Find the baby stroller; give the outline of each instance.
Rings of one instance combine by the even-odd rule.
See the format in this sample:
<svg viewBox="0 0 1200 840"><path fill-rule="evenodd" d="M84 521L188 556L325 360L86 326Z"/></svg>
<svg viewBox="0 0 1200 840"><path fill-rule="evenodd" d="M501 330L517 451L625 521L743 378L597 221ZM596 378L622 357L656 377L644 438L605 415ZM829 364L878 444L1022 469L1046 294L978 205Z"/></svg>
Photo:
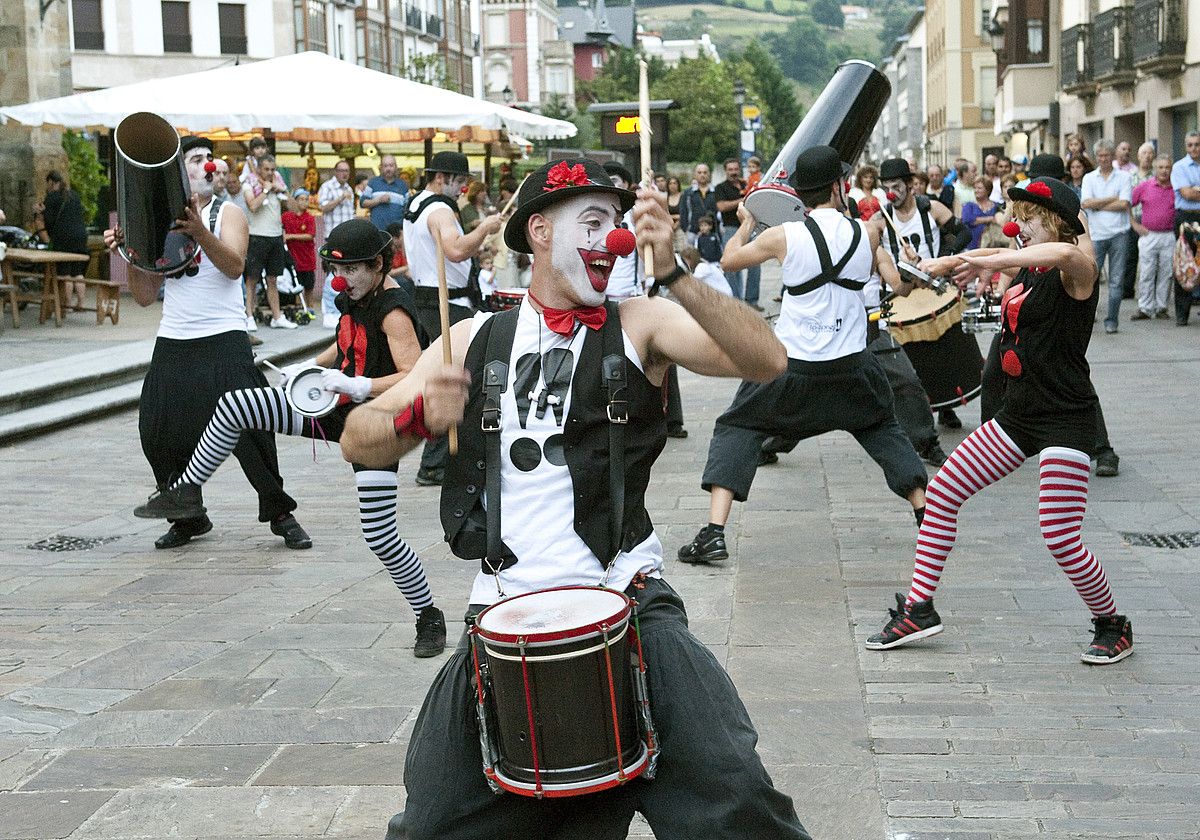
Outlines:
<svg viewBox="0 0 1200 840"><path fill-rule="evenodd" d="M298 281L294 265L289 255L283 274L277 278L276 285L280 299L280 308L282 316L302 327L316 318L305 302L303 286ZM267 324L271 321L271 312L267 298L265 281L260 280L256 286L255 309L255 318L258 323Z"/></svg>

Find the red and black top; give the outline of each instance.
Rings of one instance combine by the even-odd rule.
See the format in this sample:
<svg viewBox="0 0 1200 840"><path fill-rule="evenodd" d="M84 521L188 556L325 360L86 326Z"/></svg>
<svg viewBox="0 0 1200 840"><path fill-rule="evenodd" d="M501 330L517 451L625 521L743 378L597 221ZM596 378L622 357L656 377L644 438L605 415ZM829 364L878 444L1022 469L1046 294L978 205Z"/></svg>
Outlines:
<svg viewBox="0 0 1200 840"><path fill-rule="evenodd" d="M1065 290L1058 268L1043 271L1022 269L1004 295L1001 306L1002 324L999 347L1001 366L1007 377L1004 402L995 419L1029 457L1050 445L1070 447L1091 454L1095 443L1095 413L1098 403L1086 357L1098 302L1098 285L1087 300L1075 300Z"/></svg>
<svg viewBox="0 0 1200 840"><path fill-rule="evenodd" d="M429 346L429 339L414 315L414 304L411 294L402 287L381 288L364 300L355 302L344 292L336 296L336 306L341 313L336 332L337 355L333 366L348 376L365 376L373 378L389 376L397 371L382 325L385 318L395 309L401 309L411 319L421 350Z"/></svg>

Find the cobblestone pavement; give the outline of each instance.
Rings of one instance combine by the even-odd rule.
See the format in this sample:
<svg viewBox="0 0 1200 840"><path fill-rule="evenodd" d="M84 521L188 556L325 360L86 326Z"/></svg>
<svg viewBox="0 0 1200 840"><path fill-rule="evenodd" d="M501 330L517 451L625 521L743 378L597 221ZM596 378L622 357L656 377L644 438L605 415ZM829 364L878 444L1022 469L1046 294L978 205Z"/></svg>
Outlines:
<svg viewBox="0 0 1200 840"><path fill-rule="evenodd" d="M1150 840L1196 838L1200 742L1197 551L1131 547L1121 531L1196 532L1194 426L1198 324L1184 330L1162 321L1123 325L1118 336L1096 335L1091 356L1121 464L1120 478L1095 480L1085 537L1106 565L1121 608L1133 615L1138 653L1112 668L1088 668L1077 659L1090 634L1087 612L1042 545L1036 522L1036 470L1026 468L968 505L938 603L948 631L919 647L881 654L861 648L910 571L914 532L908 506L888 493L878 470L847 435L811 440L760 473L749 503L734 509L732 558L719 568L682 567L673 553L706 520L707 496L697 486L713 421L736 385L682 377L690 438L670 441L655 474L648 505L669 552L665 573L687 600L694 630L728 667L760 731L760 751L774 778L819 840L959 840L1124 838ZM0 449L4 525L0 538L0 838L204 838L380 838L388 816L403 807L402 763L416 708L441 661L412 658L413 617L357 533L352 476L335 450L297 439L279 439L284 474L316 547L291 553L259 523L237 466L223 467L205 492L216 529L180 551L155 552L160 523L134 519L130 511L152 488L132 412ZM402 533L420 550L441 605L453 616L464 606L472 567L447 555L436 520L437 491L413 485L414 459L402 463ZM91 550L52 552L29 547L55 535L109 539ZM978 418L974 404L961 412L970 428Z"/></svg>

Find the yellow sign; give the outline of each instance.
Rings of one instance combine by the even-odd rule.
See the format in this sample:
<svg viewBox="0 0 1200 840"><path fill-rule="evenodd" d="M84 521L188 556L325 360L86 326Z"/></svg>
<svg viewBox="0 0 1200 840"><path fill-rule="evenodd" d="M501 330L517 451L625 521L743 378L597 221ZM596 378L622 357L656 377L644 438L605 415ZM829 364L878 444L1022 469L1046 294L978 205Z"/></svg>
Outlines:
<svg viewBox="0 0 1200 840"><path fill-rule="evenodd" d="M640 117L636 116L622 116L617 119L615 127L616 134L639 134L641 129Z"/></svg>
<svg viewBox="0 0 1200 840"><path fill-rule="evenodd" d="M743 120L753 120L759 118L761 115L761 110L759 106L753 105L744 105L741 112Z"/></svg>

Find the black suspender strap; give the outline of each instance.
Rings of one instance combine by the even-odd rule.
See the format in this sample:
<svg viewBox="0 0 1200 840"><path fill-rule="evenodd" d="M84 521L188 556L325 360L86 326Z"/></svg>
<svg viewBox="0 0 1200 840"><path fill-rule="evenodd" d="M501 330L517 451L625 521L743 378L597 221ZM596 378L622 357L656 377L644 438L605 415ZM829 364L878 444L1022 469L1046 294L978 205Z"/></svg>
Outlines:
<svg viewBox="0 0 1200 840"><path fill-rule="evenodd" d="M414 207L404 214L404 219L414 224L425 210L436 204L444 204L450 208L458 218L460 212L456 202L448 197L437 194L431 194L418 205Z"/></svg>
<svg viewBox="0 0 1200 840"><path fill-rule="evenodd" d="M915 201L921 220L926 246L931 258L936 258L938 255L933 246L932 231L930 220L930 202L928 198L924 196L917 196Z"/></svg>
<svg viewBox="0 0 1200 840"><path fill-rule="evenodd" d="M838 276L855 254L862 239L862 225L854 220L849 223L854 227L850 247L835 266L832 262L827 243L818 225L811 217L805 218L805 225L813 240L821 267L821 273L802 284L784 286L788 294L801 295L814 291L828 283L832 283L851 291L859 291L866 286L866 281L849 280Z"/></svg>
<svg viewBox="0 0 1200 840"><path fill-rule="evenodd" d="M224 202L224 200L215 196L210 207L208 227L209 226L211 232L215 235L215 227L219 214L220 208Z"/></svg>
<svg viewBox="0 0 1200 840"><path fill-rule="evenodd" d="M628 403L625 392L627 384L626 361L618 305L609 301L606 305L608 317L601 331L603 359L602 368L604 383L608 399L607 412L609 422L609 480L611 540L611 557L600 561L605 563L606 575L622 549L625 491L624 430L628 420Z"/></svg>
<svg viewBox="0 0 1200 840"><path fill-rule="evenodd" d="M501 528L501 398L507 387L509 363L518 320L519 307L493 316L485 350L485 363L482 387L484 396L481 425L485 440L485 473L487 542L486 567L495 575L503 567Z"/></svg>

